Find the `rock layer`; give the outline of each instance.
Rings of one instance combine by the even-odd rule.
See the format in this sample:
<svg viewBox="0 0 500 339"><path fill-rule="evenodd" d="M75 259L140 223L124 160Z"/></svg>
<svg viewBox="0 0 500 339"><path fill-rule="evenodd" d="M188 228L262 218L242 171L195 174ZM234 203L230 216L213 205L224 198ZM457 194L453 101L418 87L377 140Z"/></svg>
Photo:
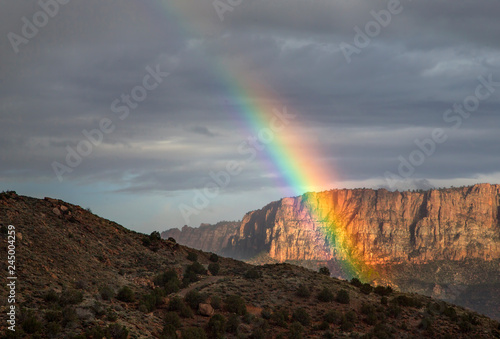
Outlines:
<svg viewBox="0 0 500 339"><path fill-rule="evenodd" d="M264 252L272 259L280 261L328 260L345 259L350 255L355 255L369 264L406 263L424 264L431 261L442 260L460 261L466 259L477 259L488 261L500 258L500 185L481 184L470 187L441 189L418 192L390 192L384 189L376 190L367 189L335 190L318 193L310 193L294 198L287 198L271 203L260 210L247 213L239 225L234 223L200 227L196 229L185 227L181 230L166 231L162 236L172 236L185 245L241 259L249 259ZM332 219L338 231L334 245L325 236L324 228L332 227Z"/></svg>

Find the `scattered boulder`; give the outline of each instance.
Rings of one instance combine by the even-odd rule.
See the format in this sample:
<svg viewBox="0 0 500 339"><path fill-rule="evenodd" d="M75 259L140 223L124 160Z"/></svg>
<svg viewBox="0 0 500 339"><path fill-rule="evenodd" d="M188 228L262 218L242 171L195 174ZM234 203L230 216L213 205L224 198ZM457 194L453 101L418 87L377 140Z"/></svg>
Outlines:
<svg viewBox="0 0 500 339"><path fill-rule="evenodd" d="M209 317L213 315L214 314L214 310L212 306L209 304L200 303L199 306L199 314L203 316Z"/></svg>
<svg viewBox="0 0 500 339"><path fill-rule="evenodd" d="M61 211L57 208L55 208L52 210L55 215L60 216L62 215Z"/></svg>

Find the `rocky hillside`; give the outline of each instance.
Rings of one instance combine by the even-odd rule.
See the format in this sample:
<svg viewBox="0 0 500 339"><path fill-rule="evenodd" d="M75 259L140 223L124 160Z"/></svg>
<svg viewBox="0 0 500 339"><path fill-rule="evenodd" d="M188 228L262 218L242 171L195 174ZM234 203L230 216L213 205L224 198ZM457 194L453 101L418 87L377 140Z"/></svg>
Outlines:
<svg viewBox="0 0 500 339"><path fill-rule="evenodd" d="M9 324L4 319L0 325L0 338L181 338L185 339L208 338L407 338L424 337L447 338L498 338L500 334L498 322L462 308L419 295L401 293L382 286L374 287L355 280L349 282L330 277L326 268L320 273L288 264L256 266L181 246L170 240L162 240L157 232L147 235L132 232L111 221L103 219L78 206L54 199L35 199L8 192L0 194L0 228L1 250L5 257L0 263L0 268L7 276L7 256L9 225L15 226L15 262L16 274L15 303L9 303L7 296L12 294L5 288L0 289L0 311L6 318L11 306L15 306L15 332L8 329Z"/></svg>
<svg viewBox="0 0 500 339"><path fill-rule="evenodd" d="M167 239L171 237L177 240L178 242L187 246L205 251L220 251L215 249L220 249L228 247L230 239L233 239L235 235L239 232L241 222L220 222L214 225L206 224L201 224L199 228L193 228L185 225L181 230L175 228L161 233L162 238Z"/></svg>
<svg viewBox="0 0 500 339"><path fill-rule="evenodd" d="M271 203L260 210L250 212L245 215L238 230L225 245L204 249L228 256L257 263L276 262L291 262L310 267L326 264L339 276L345 276L338 263L349 259L345 253L360 259L377 273L372 280L397 285L403 290L414 291L451 300L458 299L471 306L462 293L473 286L482 286L483 295L473 302L481 311L500 318L500 310L496 307L484 307L484 303L491 303L490 295L498 295L500 284L500 185L481 184L469 187L444 189L416 192L392 192L382 189L335 190L318 193L310 193L294 198L287 198ZM197 248L196 239L204 238L205 229L190 229L191 236L187 238L181 235L182 243ZM337 229L337 237L334 242L325 235L325 229ZM418 270L429 272L425 277L413 274ZM495 303L500 304L499 297L495 297ZM165 233L168 237L175 231ZM432 273L441 270L439 274Z"/></svg>

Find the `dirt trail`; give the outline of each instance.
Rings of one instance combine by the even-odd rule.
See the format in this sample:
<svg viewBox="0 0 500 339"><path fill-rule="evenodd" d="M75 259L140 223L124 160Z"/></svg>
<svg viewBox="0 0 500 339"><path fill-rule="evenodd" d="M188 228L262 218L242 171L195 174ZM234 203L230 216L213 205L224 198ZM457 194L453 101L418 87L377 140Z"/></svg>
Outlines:
<svg viewBox="0 0 500 339"><path fill-rule="evenodd" d="M223 276L211 276L207 278L197 282L192 285L181 290L177 293L177 295L183 298L184 298L186 294L190 291L199 287L203 285L214 283L223 278Z"/></svg>

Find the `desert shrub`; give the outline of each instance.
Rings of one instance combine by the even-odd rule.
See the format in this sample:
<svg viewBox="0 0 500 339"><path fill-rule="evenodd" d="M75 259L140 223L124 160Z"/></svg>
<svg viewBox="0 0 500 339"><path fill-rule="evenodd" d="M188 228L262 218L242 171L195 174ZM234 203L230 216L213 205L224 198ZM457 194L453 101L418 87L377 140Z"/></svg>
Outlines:
<svg viewBox="0 0 500 339"><path fill-rule="evenodd" d="M392 292L392 288L389 286L386 287L382 286L376 286L374 289L374 293L375 293L381 296L387 296L391 294Z"/></svg>
<svg viewBox="0 0 500 339"><path fill-rule="evenodd" d="M174 279L176 280L172 280L166 283L164 287L165 294L167 295L178 292L180 288L180 283L178 279Z"/></svg>
<svg viewBox="0 0 500 339"><path fill-rule="evenodd" d="M268 308L264 308L261 312L261 317L266 320L270 320L272 315L271 310Z"/></svg>
<svg viewBox="0 0 500 339"><path fill-rule="evenodd" d="M112 309L108 309L106 316L107 320L111 322L115 322L118 318L118 314L113 310Z"/></svg>
<svg viewBox="0 0 500 339"><path fill-rule="evenodd" d="M235 315L234 313L230 315L227 322L226 327L227 332L232 333L236 333L239 325L240 325L240 318L236 313Z"/></svg>
<svg viewBox="0 0 500 339"><path fill-rule="evenodd" d="M261 272L254 268L252 268L245 273L244 277L247 279L257 279L262 277L262 276Z"/></svg>
<svg viewBox="0 0 500 339"><path fill-rule="evenodd" d="M198 262L192 262L194 263L186 267L186 272L193 272L196 274L206 275L207 271L204 267L203 265Z"/></svg>
<svg viewBox="0 0 500 339"><path fill-rule="evenodd" d="M330 327L329 323L325 321L323 321L318 325L314 326L313 330L325 331L329 329Z"/></svg>
<svg viewBox="0 0 500 339"><path fill-rule="evenodd" d="M170 242L174 243L175 245L177 243L175 239L173 237L169 237L167 240Z"/></svg>
<svg viewBox="0 0 500 339"><path fill-rule="evenodd" d="M371 313L366 316L365 321L368 325L375 325L377 323L378 319L377 314L375 313Z"/></svg>
<svg viewBox="0 0 500 339"><path fill-rule="evenodd" d="M293 323L292 323L289 329L289 334L288 338L293 339L302 339L303 337L304 328L302 324L299 322L295 322Z"/></svg>
<svg viewBox="0 0 500 339"><path fill-rule="evenodd" d="M211 274L215 276L218 275L218 274L220 270L220 265L217 263L210 263L208 266L208 270L209 270Z"/></svg>
<svg viewBox="0 0 500 339"><path fill-rule="evenodd" d="M118 292L117 296L115 297L119 300L125 302L133 302L135 299L135 295L131 288L127 286L123 286Z"/></svg>
<svg viewBox="0 0 500 339"><path fill-rule="evenodd" d="M467 313L462 316L462 320L466 321L472 324L473 325L479 325L480 323L480 322L476 316L474 314L470 313Z"/></svg>
<svg viewBox="0 0 500 339"><path fill-rule="evenodd" d="M173 311L178 313L181 317L186 318L192 318L193 314L192 310L188 307L180 297L175 297L170 300L170 301L167 308L168 311Z"/></svg>
<svg viewBox="0 0 500 339"><path fill-rule="evenodd" d="M177 331L175 327L173 325L169 324L165 324L162 331L161 336L160 334L159 339L178 339L178 337L176 331Z"/></svg>
<svg viewBox="0 0 500 339"><path fill-rule="evenodd" d="M59 298L59 295L52 289L48 291L44 294L43 298L45 302L49 303L58 302Z"/></svg>
<svg viewBox="0 0 500 339"><path fill-rule="evenodd" d="M319 269L319 273L323 275L330 276L330 269L329 271L328 267L322 267Z"/></svg>
<svg viewBox="0 0 500 339"><path fill-rule="evenodd" d="M246 313L246 306L245 301L242 297L235 295L230 295L226 298L224 307L227 312L235 313L239 315L245 315Z"/></svg>
<svg viewBox="0 0 500 339"><path fill-rule="evenodd" d="M129 334L129 332L126 327L118 324L112 324L108 326L107 331L108 335L106 336L116 339L127 339Z"/></svg>
<svg viewBox="0 0 500 339"><path fill-rule="evenodd" d="M200 293L196 290L190 290L186 295L184 299L184 300L192 309L197 310L200 303L204 303L206 301L207 297L206 295Z"/></svg>
<svg viewBox="0 0 500 339"><path fill-rule="evenodd" d="M209 258L210 261L216 263L214 262L218 262L219 258L219 256L217 254L213 253L212 253Z"/></svg>
<svg viewBox="0 0 500 339"><path fill-rule="evenodd" d="M292 321L297 321L303 325L303 326L308 327L311 323L311 318L308 312L303 308L299 308L295 310L292 315Z"/></svg>
<svg viewBox="0 0 500 339"><path fill-rule="evenodd" d="M198 327L189 327L182 330L182 339L207 339L207 336L205 332L202 328Z"/></svg>
<svg viewBox="0 0 500 339"><path fill-rule="evenodd" d="M449 306L444 309L443 314L449 318L450 320L455 321L459 318L458 317L456 311L454 307Z"/></svg>
<svg viewBox="0 0 500 339"><path fill-rule="evenodd" d="M381 297L381 304L384 305L388 305L388 298L386 296L382 296L384 297Z"/></svg>
<svg viewBox="0 0 500 339"><path fill-rule="evenodd" d="M175 312L170 311L168 312L167 312L164 318L164 322L167 326L167 324L171 325L176 329L180 328L182 325L181 321L177 313Z"/></svg>
<svg viewBox="0 0 500 339"><path fill-rule="evenodd" d="M474 326L469 322L462 319L459 323L458 325L461 332L466 333L470 332L474 330Z"/></svg>
<svg viewBox="0 0 500 339"><path fill-rule="evenodd" d="M61 293L61 295L59 298L59 304L62 306L80 304L83 300L83 293L80 291L73 289L67 289Z"/></svg>
<svg viewBox="0 0 500 339"><path fill-rule="evenodd" d="M114 291L109 285L104 285L106 286L102 286L99 290L99 293L102 299L105 300L110 300L115 296L115 292Z"/></svg>
<svg viewBox="0 0 500 339"><path fill-rule="evenodd" d="M242 317L244 323L249 324L250 324L255 320L255 316L253 314L247 313Z"/></svg>
<svg viewBox="0 0 500 339"><path fill-rule="evenodd" d="M153 281L155 285L156 285L163 288L168 283L172 281L176 281L179 282L179 280L176 271L172 269L169 270L160 274L155 277Z"/></svg>
<svg viewBox="0 0 500 339"><path fill-rule="evenodd" d="M373 287L370 284L366 283L364 284L360 287L360 291L365 294L367 295L371 293L373 291Z"/></svg>
<svg viewBox="0 0 500 339"><path fill-rule="evenodd" d="M353 322L348 319L346 315L345 315L343 316L342 316L340 324L340 329L345 332L351 331L354 327L354 326Z"/></svg>
<svg viewBox="0 0 500 339"><path fill-rule="evenodd" d="M285 309L275 309L271 316L271 322L280 327L287 328L288 314L287 310Z"/></svg>
<svg viewBox="0 0 500 339"><path fill-rule="evenodd" d="M150 235L149 237L152 242L159 241L161 241L161 234L157 231L153 231Z"/></svg>
<svg viewBox="0 0 500 339"><path fill-rule="evenodd" d="M163 299L164 301L165 294L164 290L160 288L156 288L150 293L143 296L140 304L144 305L149 313L150 312L151 312L163 304Z"/></svg>
<svg viewBox="0 0 500 339"><path fill-rule="evenodd" d="M63 318L63 315L61 311L54 310L50 310L45 313L45 320L50 323L51 322L61 322Z"/></svg>
<svg viewBox="0 0 500 339"><path fill-rule="evenodd" d="M216 295L215 295L211 297L211 305L215 310L219 310L222 309L222 301L220 297Z"/></svg>
<svg viewBox="0 0 500 339"><path fill-rule="evenodd" d="M187 259L193 262L196 262L198 260L198 256L197 254L193 252L189 252L187 256Z"/></svg>
<svg viewBox="0 0 500 339"><path fill-rule="evenodd" d="M73 307L69 306L68 306L64 308L62 314L63 314L62 325L64 327L66 327L75 322L76 322L77 318L77 316L76 312Z"/></svg>
<svg viewBox="0 0 500 339"><path fill-rule="evenodd" d="M33 313L29 313L22 316L21 325L22 329L27 333L32 334L34 334L38 332L42 329L42 324Z"/></svg>
<svg viewBox="0 0 500 339"><path fill-rule="evenodd" d="M340 312L339 312L335 310L331 310L324 314L323 319L330 324L336 324L340 322L341 316Z"/></svg>
<svg viewBox="0 0 500 339"><path fill-rule="evenodd" d="M304 298L309 298L311 294L311 292L309 288L305 285L304 284L300 284L296 292L297 296Z"/></svg>
<svg viewBox="0 0 500 339"><path fill-rule="evenodd" d="M421 329L429 331L431 327L432 326L432 322L431 318L427 317L426 317L422 319L418 326Z"/></svg>
<svg viewBox="0 0 500 339"><path fill-rule="evenodd" d="M418 308L422 307L422 304L420 300L419 300L415 297L409 297L405 295L401 295L393 299L393 300L397 305L405 307L414 307Z"/></svg>
<svg viewBox="0 0 500 339"><path fill-rule="evenodd" d="M390 339L394 338L394 335L391 333L392 331L390 327L384 324L377 324L371 333L377 338L382 339Z"/></svg>
<svg viewBox="0 0 500 339"><path fill-rule="evenodd" d="M337 292L336 299L337 302L343 304L349 304L350 302L350 297L348 291L344 289L342 289Z"/></svg>
<svg viewBox="0 0 500 339"><path fill-rule="evenodd" d="M401 314L402 310L398 305L392 305L388 307L386 312L387 316L394 318L398 318Z"/></svg>
<svg viewBox="0 0 500 339"><path fill-rule="evenodd" d="M359 287L363 286L362 285L361 281L357 278L352 278L350 282L351 284L352 285L359 288Z"/></svg>
<svg viewBox="0 0 500 339"><path fill-rule="evenodd" d="M357 315L354 311L350 310L351 311L346 312L344 315L348 321L350 321L354 323L357 321Z"/></svg>
<svg viewBox="0 0 500 339"><path fill-rule="evenodd" d="M317 298L319 301L326 302L330 302L334 300L335 298L335 297L332 291L326 287L322 289L317 296Z"/></svg>
<svg viewBox="0 0 500 339"><path fill-rule="evenodd" d="M263 328L259 327L255 327L252 332L250 336L249 335L249 339L265 339L265 332Z"/></svg>
<svg viewBox="0 0 500 339"><path fill-rule="evenodd" d="M61 325L57 323L53 322L52 322L46 325L46 334L50 336L48 337L54 337L61 332Z"/></svg>
<svg viewBox="0 0 500 339"><path fill-rule="evenodd" d="M206 327L206 332L209 338L217 339L221 339L225 337L224 336L226 329L226 320L224 316L220 314L215 314L215 315L211 317Z"/></svg>

